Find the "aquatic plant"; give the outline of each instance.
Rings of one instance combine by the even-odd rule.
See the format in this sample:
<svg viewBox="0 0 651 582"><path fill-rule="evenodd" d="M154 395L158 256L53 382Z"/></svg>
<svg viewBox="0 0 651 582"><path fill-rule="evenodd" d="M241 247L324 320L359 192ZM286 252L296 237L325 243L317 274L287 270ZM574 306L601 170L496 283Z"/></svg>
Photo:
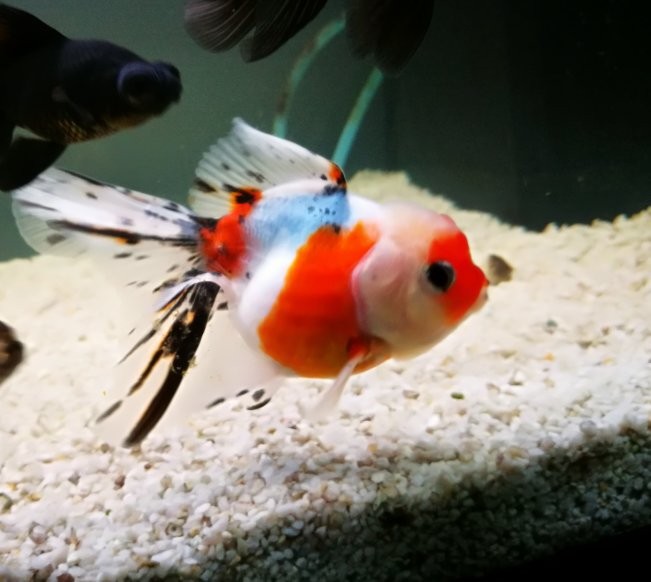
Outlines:
<svg viewBox="0 0 651 582"><path fill-rule="evenodd" d="M306 46L294 63L289 75L285 86L279 98L272 131L276 136L284 138L287 134L289 110L300 85L305 76L317 57L345 28L345 19L343 15L332 21L322 28ZM383 73L375 66L363 86L353 107L343 127L331 158L337 165L344 166L366 113L384 78Z"/></svg>

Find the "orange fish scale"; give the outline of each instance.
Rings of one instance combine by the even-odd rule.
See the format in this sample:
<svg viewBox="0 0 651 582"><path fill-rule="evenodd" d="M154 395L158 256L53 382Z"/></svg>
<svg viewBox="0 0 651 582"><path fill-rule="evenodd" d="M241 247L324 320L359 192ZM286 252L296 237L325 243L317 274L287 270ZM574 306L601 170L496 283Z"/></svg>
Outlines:
<svg viewBox="0 0 651 582"><path fill-rule="evenodd" d="M285 278L285 283L270 311L257 329L262 348L272 358L301 376L320 378L331 378L337 375L351 356L351 346L364 342L371 349L375 341L371 338L364 338L359 326L351 282L353 270L375 242L376 235L359 224L353 228L337 232L331 227L323 227L316 231L298 251L295 259ZM361 371L370 365L371 357L366 365L360 365L356 371Z"/></svg>

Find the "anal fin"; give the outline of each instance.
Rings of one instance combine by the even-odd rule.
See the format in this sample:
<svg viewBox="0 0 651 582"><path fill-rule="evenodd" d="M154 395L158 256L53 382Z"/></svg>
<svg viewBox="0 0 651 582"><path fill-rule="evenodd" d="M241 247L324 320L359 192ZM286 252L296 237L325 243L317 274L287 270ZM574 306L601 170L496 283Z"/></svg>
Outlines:
<svg viewBox="0 0 651 582"><path fill-rule="evenodd" d="M103 413L97 419L95 428L100 437L111 444L136 445L154 430L159 431L183 424L192 414L218 405L232 398L242 398L246 408L259 408L268 402L276 388L272 381L279 376L279 368L271 360L249 348L234 327L226 309L221 307L226 304L219 280L214 275L202 273L162 295L157 318L153 322L145 321L129 335L131 345L118 367L118 379Z"/></svg>

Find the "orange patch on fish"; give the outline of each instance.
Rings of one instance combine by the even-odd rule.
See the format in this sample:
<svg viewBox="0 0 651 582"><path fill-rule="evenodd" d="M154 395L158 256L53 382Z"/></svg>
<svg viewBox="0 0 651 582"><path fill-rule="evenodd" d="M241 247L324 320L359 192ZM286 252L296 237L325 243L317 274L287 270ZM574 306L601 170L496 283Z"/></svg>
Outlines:
<svg viewBox="0 0 651 582"><path fill-rule="evenodd" d="M460 230L454 230L438 235L431 245L428 255L428 264L439 260L448 262L455 266L456 274L455 281L449 292L441 295L440 298L448 324L455 325L466 315L471 307L477 300L481 293L485 293L488 282L482 270L471 261L466 236Z"/></svg>
<svg viewBox="0 0 651 582"><path fill-rule="evenodd" d="M230 277L239 276L243 269L243 258L246 251L246 236L244 232L244 222L256 203L261 199L262 195L259 189L251 188L238 188L231 193L231 213L220 218L212 229L208 228L200 229L200 245L201 251L206 260L208 269L214 272L222 273Z"/></svg>
<svg viewBox="0 0 651 582"><path fill-rule="evenodd" d="M341 185L345 182L344 176L342 171L336 164L332 164L329 173L328 178L336 184Z"/></svg>
<svg viewBox="0 0 651 582"><path fill-rule="evenodd" d="M243 230L243 216L232 213L219 218L214 228L204 228L200 230L200 250L206 261L206 265L209 271L225 274L230 277L241 274L246 246L245 234Z"/></svg>
<svg viewBox="0 0 651 582"><path fill-rule="evenodd" d="M351 357L351 350L360 350L360 343L367 347L370 356L358 366L356 371L363 371L387 358L388 354L377 354L377 339L363 337L359 325L356 305L352 285L352 273L376 240L377 235L358 223L353 229L337 231L329 225L316 231L298 251L296 257L285 278L285 283L269 313L258 327L258 334L263 352L300 376L320 378L335 377Z"/></svg>

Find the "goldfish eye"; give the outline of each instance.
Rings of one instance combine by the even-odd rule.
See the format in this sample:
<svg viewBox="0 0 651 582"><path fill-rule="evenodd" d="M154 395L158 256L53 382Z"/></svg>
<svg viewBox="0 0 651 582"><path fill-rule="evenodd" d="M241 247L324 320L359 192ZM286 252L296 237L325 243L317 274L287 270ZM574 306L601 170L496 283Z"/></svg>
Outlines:
<svg viewBox="0 0 651 582"><path fill-rule="evenodd" d="M445 261L436 261L428 266L426 270L426 276L429 283L439 292L446 292L451 287L455 280L455 271L452 265Z"/></svg>

